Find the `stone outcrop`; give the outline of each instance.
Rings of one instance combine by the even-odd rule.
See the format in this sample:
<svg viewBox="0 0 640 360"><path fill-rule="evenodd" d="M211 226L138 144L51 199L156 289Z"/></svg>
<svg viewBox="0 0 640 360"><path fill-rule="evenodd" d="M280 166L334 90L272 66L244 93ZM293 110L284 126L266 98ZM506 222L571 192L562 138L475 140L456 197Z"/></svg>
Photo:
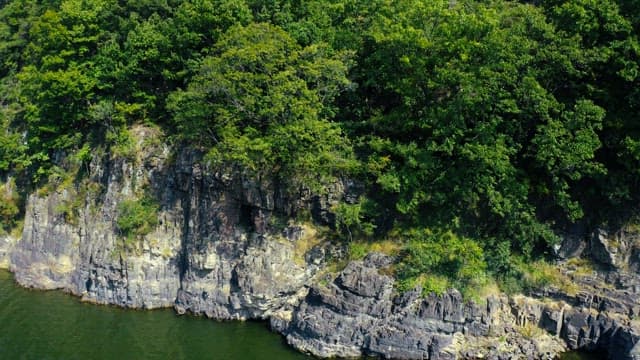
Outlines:
<svg viewBox="0 0 640 360"><path fill-rule="evenodd" d="M25 286L46 289L63 289L80 296L87 301L137 308L175 307L180 312L187 311L220 319L262 318L288 304L314 273L323 259L316 259L308 265L304 260L295 262L296 241L281 235L266 232L271 212L291 212L296 203L285 198L276 186L249 178L232 169L225 173L205 172L198 153L186 150L174 155L161 144L155 144L148 138L154 136L153 130L141 127L134 130L138 151L135 157L96 158L90 163L88 184L49 189L46 194L34 194L29 196L22 239L16 243L10 254L10 267L19 283ZM117 230L118 204L124 200L138 198L149 194L158 201L158 222L154 229L131 244ZM300 228L296 233L299 241L305 241L304 229ZM77 206L71 211L61 211L66 206ZM82 188L98 189L92 193Z"/></svg>
<svg viewBox="0 0 640 360"><path fill-rule="evenodd" d="M556 248L556 254L559 258L564 259L574 258L582 256L587 257L611 269L625 272L640 273L640 229L636 229L636 225L628 225L619 227L614 230L605 228L597 228L592 232L588 232L584 226L576 226L568 232L564 234L562 242Z"/></svg>
<svg viewBox="0 0 640 360"><path fill-rule="evenodd" d="M356 357L364 355L389 357L400 359L456 359L452 335L457 332L485 335L488 331L488 320L479 308L472 306L465 306L459 293L452 292L440 297L431 296L423 299L418 291L409 292L401 296L394 296L393 281L389 276L378 274L378 265L389 265L389 260L378 254L370 254L363 262L351 262L334 281L326 286L314 286L296 311L289 325L283 329L289 343L295 347L322 357Z"/></svg>
<svg viewBox="0 0 640 360"><path fill-rule="evenodd" d="M532 296L490 296L482 307L472 302L464 302L459 292L451 291L440 296L432 295L423 297L418 289L399 295L393 292L393 280L379 271L392 261L380 254L370 254L364 261L352 262L329 284L311 286L308 294L293 314L291 321L285 323L272 317L272 326L285 334L288 342L294 347L321 357L344 357L375 356L398 359L457 359L461 358L510 359L554 359L556 355L566 350L604 351L613 359L628 360L637 352L640 336L635 321L640 303L639 298L632 288L620 286L622 279L583 279L583 291L571 296L563 292L540 294ZM604 290L596 285L615 280L619 287Z"/></svg>
<svg viewBox="0 0 640 360"><path fill-rule="evenodd" d="M348 357L371 356L399 359L434 359L485 358L528 358L543 359L550 358L565 349L562 343L548 336L530 340L518 335L515 315L511 311L516 308L510 305L507 297L490 297L484 307L471 302L464 302L459 292L452 290L440 296L432 295L423 297L419 288L400 295L393 292L393 281L389 276L380 274L379 270L390 263L390 259L380 254L370 254L363 261L351 262L330 284L313 286L304 300L294 313L292 320L285 326L277 322L274 326L286 334L287 341L296 348L323 357Z"/></svg>
<svg viewBox="0 0 640 360"><path fill-rule="evenodd" d="M9 267L23 286L46 289L62 289L91 302L134 308L174 307L177 312L200 314L217 319L269 319L273 329L285 335L288 342L299 350L323 357L347 357L368 356L402 359L550 359L566 349L605 349L616 359L631 359L639 352L636 319L640 312L640 282L637 274L638 252L633 252L636 241L632 232L611 236L604 232L583 245L575 238L560 251L567 257L589 252L616 270L575 278L586 291L573 295L548 289L530 297L492 296L478 304L464 301L457 291L423 297L419 288L399 296L394 289L394 281L384 271L394 260L381 254L370 254L362 261L351 262L338 275L327 275L324 269L327 258L340 258L341 248L323 241L311 225L289 223L279 224L273 219L290 218L301 209L309 210L315 221L332 228L336 219L329 209L339 201L355 202L363 188L349 181L334 184L324 196L314 196L304 191L291 198L281 185L249 176L238 169L207 169L198 153L188 150L174 152L153 140L156 130L140 127L132 130L138 152L124 156L96 156L83 170L86 174L81 183L62 180L28 197L22 238L0 236L0 267ZM118 230L119 203L144 196L157 199L157 222L148 233L129 240Z"/></svg>
<svg viewBox="0 0 640 360"><path fill-rule="evenodd" d="M0 235L0 269L8 269L10 261L10 255L14 246L17 241L18 240L9 235Z"/></svg>
<svg viewBox="0 0 640 360"><path fill-rule="evenodd" d="M610 231L603 229L597 229L593 234L589 242L590 248L590 256L595 260L612 268L617 270L630 271L636 273L640 272L640 232L636 229L632 229L628 227L624 227L616 231Z"/></svg>
<svg viewBox="0 0 640 360"><path fill-rule="evenodd" d="M177 200L173 191L161 191L167 186L166 165L169 149L160 145L143 145L143 139L151 135L148 129L138 128L136 134L142 155L137 158L121 158L95 157L87 169L89 175L86 184L71 186L53 186L31 195L28 199L22 238L15 246L10 256L10 268L15 274L17 281L24 286L48 289L63 289L92 302L138 308L152 308L173 306L179 286L179 262L182 214L179 208L171 206ZM123 238L119 235L115 225L118 214L118 204L125 199L135 199L136 193L143 190L155 192L163 205L158 214L159 224L153 231L131 247L127 247Z"/></svg>

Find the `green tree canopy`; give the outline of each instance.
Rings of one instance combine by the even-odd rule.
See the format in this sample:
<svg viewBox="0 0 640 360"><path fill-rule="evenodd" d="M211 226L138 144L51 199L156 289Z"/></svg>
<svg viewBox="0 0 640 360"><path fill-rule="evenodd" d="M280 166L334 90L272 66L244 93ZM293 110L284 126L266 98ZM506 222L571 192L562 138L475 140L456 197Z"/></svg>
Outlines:
<svg viewBox="0 0 640 360"><path fill-rule="evenodd" d="M333 52L326 44L315 44L303 48L279 27L263 23L231 28L213 48L212 55L204 58L186 91L178 91L170 96L169 107L174 114L175 122L182 136L209 149L210 158L219 163L238 163L259 174L276 175L284 179L303 179L306 183L330 175L345 165L346 141L337 124L330 121L334 111L332 107L333 100L349 83L346 76L348 61L344 54Z"/></svg>

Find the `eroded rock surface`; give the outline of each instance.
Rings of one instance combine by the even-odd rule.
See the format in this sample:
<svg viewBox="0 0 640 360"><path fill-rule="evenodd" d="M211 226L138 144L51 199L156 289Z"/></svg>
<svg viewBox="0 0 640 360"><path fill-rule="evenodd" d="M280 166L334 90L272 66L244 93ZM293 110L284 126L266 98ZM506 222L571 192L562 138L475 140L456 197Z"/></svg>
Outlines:
<svg viewBox="0 0 640 360"><path fill-rule="evenodd" d="M314 286L296 311L288 326L282 329L289 343L298 349L323 357L337 356L342 357L375 356L398 359L452 359L494 356L494 358L518 358L533 350L533 358L540 359L547 358L545 350L553 356L564 349L561 342L552 340L549 349L540 349L539 342L522 340L513 335L511 340L518 342L516 348L500 347L491 348L491 342L497 339L510 333L515 334L514 319L507 298L491 297L483 307L471 302L465 302L457 291L451 291L441 296L431 295L423 298L419 289L400 295L393 292L393 281L390 277L380 274L379 270L390 263L390 259L380 254L371 254L362 261L352 262L330 284Z"/></svg>
<svg viewBox="0 0 640 360"><path fill-rule="evenodd" d="M13 246L8 261L17 281L24 286L47 289L64 289L88 301L137 308L176 307L177 311L203 314L218 319L263 318L289 304L325 259L321 258L308 265L305 260L295 261L296 241L305 237L302 226L295 232L297 239L267 232L269 218L272 212L288 213L296 203L285 198L280 188L266 182L259 183L232 169L225 172L204 171L198 153L186 150L173 156L165 146L147 140L152 129L134 128L140 152L133 158L94 158L89 167L89 183L95 191L91 193L81 190L80 186L50 189L46 194L34 194L29 196L22 239ZM152 231L141 238L127 241L117 230L118 204L124 200L137 199L142 194L148 194L158 201L158 223ZM0 261L7 257L8 241L3 239L0 245ZM69 205L77 208L64 211Z"/></svg>
<svg viewBox="0 0 640 360"><path fill-rule="evenodd" d="M554 359L562 351L576 349L606 351L612 359L633 359L639 338L634 321L639 298L627 288L613 289L602 293L594 288L592 293L584 291L572 296L562 293L548 294L544 297L498 296L489 297L483 306L464 301L458 292L452 291L440 296L421 297L419 289L400 295L393 293L393 279L379 272L390 261L380 254L370 254L364 261L352 262L330 284L313 286L288 323L284 324L276 319L274 327L285 333L288 342L298 349L323 357L337 356L342 357L375 356L398 359L459 359L463 358L508 359Z"/></svg>
<svg viewBox="0 0 640 360"><path fill-rule="evenodd" d="M373 356L398 359L551 359L566 349L606 349L613 359L634 359L638 352L637 318L640 314L637 237L633 232L613 234L600 232L583 246L576 236L559 251L567 258L590 252L614 270L575 278L585 290L573 295L551 288L529 297L492 296L478 304L464 301L457 291L423 297L419 288L399 296L394 289L393 279L383 271L394 260L381 254L370 254L362 261L353 261L336 276L321 275L327 258L340 258L340 248L321 241L312 227L301 224L271 224L275 214L289 216L301 209L308 209L318 222L332 227L335 219L330 210L340 199L353 203L362 189L352 182L336 183L327 194L317 198L304 191L288 199L280 185L252 178L237 169L214 170L205 168L198 153L186 150L173 153L163 145L144 140L154 136L151 129L139 128L133 130L140 151L133 157L95 157L87 169L88 179L83 185L59 186L29 196L21 239L0 235L0 268L9 267L23 286L46 289L63 289L88 301L134 308L174 307L179 313L188 312L218 319L269 319L274 330L284 334L291 346L318 356ZM158 200L158 221L150 233L127 243L117 229L118 203L139 197L143 192Z"/></svg>
<svg viewBox="0 0 640 360"><path fill-rule="evenodd" d="M166 166L170 150L159 144L143 149L136 159L96 157L88 167L89 177L86 183L74 186L56 187L31 195L28 199L22 238L15 246L10 257L10 268L15 274L17 281L24 286L48 289L63 289L80 296L87 301L137 308L152 308L173 306L179 285L179 261L182 213L179 207L173 205L177 201L175 191L164 191L171 179L166 175L169 170ZM135 198L135 192L148 191L157 196L162 206L158 214L158 226L149 234L132 246L125 246L125 240L118 233L115 225L118 214L117 206L122 200ZM136 130L140 145L144 142L148 130L141 128Z"/></svg>
<svg viewBox="0 0 640 360"><path fill-rule="evenodd" d="M9 258L15 243L18 240L9 235L0 235L0 269L8 269L10 264Z"/></svg>

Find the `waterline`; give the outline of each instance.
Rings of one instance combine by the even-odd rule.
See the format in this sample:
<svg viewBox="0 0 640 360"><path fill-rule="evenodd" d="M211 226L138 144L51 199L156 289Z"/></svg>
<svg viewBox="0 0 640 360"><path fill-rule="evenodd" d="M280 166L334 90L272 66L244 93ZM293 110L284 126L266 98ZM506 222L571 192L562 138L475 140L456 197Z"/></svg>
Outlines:
<svg viewBox="0 0 640 360"><path fill-rule="evenodd" d="M83 303L76 298L57 291L35 291L16 286L10 273L0 270L0 359L114 359L118 360L135 359L264 359L300 360L309 358L287 347L280 336L269 331L265 323L247 322L216 322L208 319L189 316L178 316L170 309L147 311L126 310L110 306L101 306Z"/></svg>

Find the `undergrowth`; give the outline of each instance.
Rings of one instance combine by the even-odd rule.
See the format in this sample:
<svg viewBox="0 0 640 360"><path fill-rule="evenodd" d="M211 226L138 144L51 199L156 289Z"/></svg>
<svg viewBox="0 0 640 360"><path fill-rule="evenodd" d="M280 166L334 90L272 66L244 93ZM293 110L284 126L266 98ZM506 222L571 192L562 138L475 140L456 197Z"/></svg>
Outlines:
<svg viewBox="0 0 640 360"><path fill-rule="evenodd" d="M117 230L124 240L125 245L128 247L135 245L136 241L140 240L146 235L152 232L158 222L157 212L159 211L159 206L155 200L149 195L145 195L138 199L130 199L124 200L118 204L117 211L117 217L116 222Z"/></svg>

